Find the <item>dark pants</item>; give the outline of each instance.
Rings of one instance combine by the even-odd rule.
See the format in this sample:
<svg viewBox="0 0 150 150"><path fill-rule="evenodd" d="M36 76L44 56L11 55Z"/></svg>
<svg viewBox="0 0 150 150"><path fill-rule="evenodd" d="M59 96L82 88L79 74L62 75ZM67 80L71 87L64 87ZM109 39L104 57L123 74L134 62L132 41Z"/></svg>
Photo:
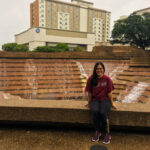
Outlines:
<svg viewBox="0 0 150 150"><path fill-rule="evenodd" d="M105 100L101 101L97 100L92 100L90 104L90 109L92 113L93 119L93 123L95 130L96 131L100 131L100 122L102 126L102 131L105 133L109 133L109 125L108 114L110 110L111 106L110 100Z"/></svg>

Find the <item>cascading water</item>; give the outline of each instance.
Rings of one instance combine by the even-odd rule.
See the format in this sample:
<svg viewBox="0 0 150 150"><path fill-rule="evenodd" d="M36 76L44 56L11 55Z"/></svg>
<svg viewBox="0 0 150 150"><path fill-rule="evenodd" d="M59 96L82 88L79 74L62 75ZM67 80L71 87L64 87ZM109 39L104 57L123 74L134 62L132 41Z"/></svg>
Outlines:
<svg viewBox="0 0 150 150"><path fill-rule="evenodd" d="M83 90L84 89L86 81L87 81L88 76L85 71L81 63L76 61L76 63L80 71L81 75L82 85ZM87 99L88 93L84 92L83 95L83 99Z"/></svg>
<svg viewBox="0 0 150 150"><path fill-rule="evenodd" d="M6 88L7 88L7 85L4 79L3 83L1 80L1 85L3 86L4 92L1 93L1 96L5 99L9 99L9 94L7 93L8 94L4 93ZM2 69L0 71L0 76L5 77L7 76L7 72L6 69L7 71L6 67L7 69L6 64L5 62L1 64L4 64L2 65Z"/></svg>
<svg viewBox="0 0 150 150"><path fill-rule="evenodd" d="M34 61L33 63L32 59L30 59L26 61L25 67L25 71L27 74L26 73L24 77L27 78L28 84L30 87L32 91L32 92L29 96L30 99L35 98L37 94L38 87L38 83L36 78L37 72L37 68L35 63L34 65Z"/></svg>
<svg viewBox="0 0 150 150"><path fill-rule="evenodd" d="M140 82L135 86L134 86L130 92L122 101L124 103L128 103L137 102L138 97L140 97L145 90L147 86L148 87L150 84L142 82Z"/></svg>
<svg viewBox="0 0 150 150"><path fill-rule="evenodd" d="M4 71L1 71L1 76L6 77L7 75L7 69L5 61L3 64L3 69L2 70ZM7 85L5 81L2 82L4 88L6 88Z"/></svg>
<svg viewBox="0 0 150 150"><path fill-rule="evenodd" d="M115 68L109 73L108 74L113 81L115 79L117 74L122 72L129 67L123 63L121 64Z"/></svg>
<svg viewBox="0 0 150 150"><path fill-rule="evenodd" d="M81 63L76 61L76 63L78 67L80 70L81 75L87 79L88 77L88 76L85 71Z"/></svg>

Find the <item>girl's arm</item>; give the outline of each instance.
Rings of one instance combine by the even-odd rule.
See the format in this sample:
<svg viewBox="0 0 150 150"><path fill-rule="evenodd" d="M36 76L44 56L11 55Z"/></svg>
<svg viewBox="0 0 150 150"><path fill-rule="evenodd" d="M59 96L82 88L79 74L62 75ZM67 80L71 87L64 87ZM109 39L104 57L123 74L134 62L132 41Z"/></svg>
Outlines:
<svg viewBox="0 0 150 150"><path fill-rule="evenodd" d="M88 104L87 104L84 106L89 107L89 105L92 99L92 95L91 92L88 92L88 97L87 101L88 99Z"/></svg>
<svg viewBox="0 0 150 150"><path fill-rule="evenodd" d="M117 108L113 101L113 96L112 91L108 93L109 98L113 108L116 109L117 109Z"/></svg>
<svg viewBox="0 0 150 150"><path fill-rule="evenodd" d="M88 103L89 105L92 99L92 95L91 92L88 92Z"/></svg>

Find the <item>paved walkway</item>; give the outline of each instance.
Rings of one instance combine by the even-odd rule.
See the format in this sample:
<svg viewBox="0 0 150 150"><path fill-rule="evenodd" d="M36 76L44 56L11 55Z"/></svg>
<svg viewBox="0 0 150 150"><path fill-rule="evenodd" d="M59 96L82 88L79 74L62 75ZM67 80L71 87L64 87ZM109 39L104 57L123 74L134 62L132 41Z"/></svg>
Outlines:
<svg viewBox="0 0 150 150"><path fill-rule="evenodd" d="M0 127L0 150L90 150L91 145L99 144L104 146L106 145L102 144L102 139L100 139L100 141L96 143L95 142L91 142L91 137L93 133L90 129L76 129L68 128L70 129L56 128L33 128L35 129L27 128L23 128L5 127ZM150 150L150 136L149 134L139 133L126 133L122 131L123 132L112 132L112 139L110 144L106 146L109 150Z"/></svg>

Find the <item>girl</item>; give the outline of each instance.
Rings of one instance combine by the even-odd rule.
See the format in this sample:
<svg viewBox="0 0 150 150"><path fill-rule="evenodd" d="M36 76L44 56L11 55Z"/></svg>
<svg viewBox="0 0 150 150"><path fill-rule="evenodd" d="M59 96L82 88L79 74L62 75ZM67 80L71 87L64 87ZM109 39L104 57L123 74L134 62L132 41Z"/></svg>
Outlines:
<svg viewBox="0 0 150 150"><path fill-rule="evenodd" d="M93 123L95 131L95 133L93 137L92 136L92 141L99 141L99 137L101 136L100 127L100 121L102 124L102 129L105 134L105 136L103 142L104 144L108 144L110 143L111 135L110 137L109 127L108 112L109 112L111 107L117 109L114 103L113 104L113 99L112 92L114 89L113 83L109 76L105 75L104 76L105 69L104 64L101 62L99 62L95 64L92 76L89 77L85 88L85 92L88 92L88 104L85 106L89 106L92 113L93 119Z"/></svg>

